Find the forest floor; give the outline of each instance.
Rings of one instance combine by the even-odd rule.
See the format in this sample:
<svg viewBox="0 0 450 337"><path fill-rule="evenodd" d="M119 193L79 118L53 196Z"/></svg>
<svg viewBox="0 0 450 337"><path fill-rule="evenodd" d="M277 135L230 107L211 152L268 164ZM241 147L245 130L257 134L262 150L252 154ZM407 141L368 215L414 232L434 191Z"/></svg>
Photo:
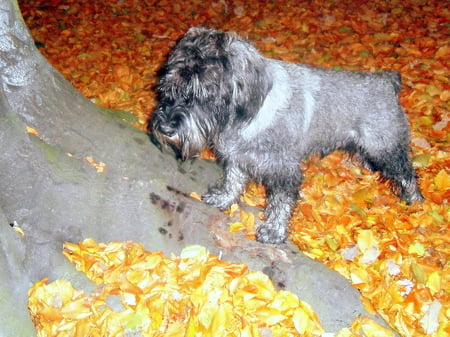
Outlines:
<svg viewBox="0 0 450 337"><path fill-rule="evenodd" d="M156 102L154 87L157 81L157 72L177 40L192 26L203 26L236 32L248 38L268 57L336 69L369 71L395 70L401 73L404 84L399 97L411 123L413 161L425 199L422 204L406 205L393 195L388 185L341 153L335 153L323 159L315 157L301 164L306 173L302 187L304 198L298 202L292 221L290 240L310 257L323 263L344 276L359 290L367 311L379 313L401 336L450 336L450 237L449 233L450 213L450 10L448 1L401 0L383 1L317 0L255 1L221 0L208 2L198 0L192 1L146 0L140 1L32 0L18 1L25 20L41 53L84 95L100 106L130 112L128 120L138 128L144 129ZM264 191L260 186L250 185L242 200L253 206L264 206ZM251 239L254 233L252 217L242 211L242 226L232 230L244 230ZM377 331L366 330L362 335L375 336ZM355 327L347 336L358 335Z"/></svg>

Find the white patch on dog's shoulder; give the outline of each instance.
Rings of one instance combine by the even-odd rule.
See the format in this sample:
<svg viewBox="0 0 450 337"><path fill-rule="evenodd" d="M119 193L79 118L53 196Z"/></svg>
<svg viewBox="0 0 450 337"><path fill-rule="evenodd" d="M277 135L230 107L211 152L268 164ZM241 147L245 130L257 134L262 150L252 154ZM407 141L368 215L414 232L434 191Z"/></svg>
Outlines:
<svg viewBox="0 0 450 337"><path fill-rule="evenodd" d="M289 76L285 69L280 64L270 64L268 71L273 77L273 84L272 88L266 97L260 110L250 124L243 128L242 133L243 138L249 140L264 131L274 123L278 111L288 104L291 99L292 94L292 90L289 84L290 81Z"/></svg>
<svg viewBox="0 0 450 337"><path fill-rule="evenodd" d="M315 107L315 101L314 97L317 92L320 88L320 78L316 75L312 74L310 70L305 69L303 75L302 84L304 104L303 119L303 124L302 129L303 133L307 132L311 124L314 113Z"/></svg>

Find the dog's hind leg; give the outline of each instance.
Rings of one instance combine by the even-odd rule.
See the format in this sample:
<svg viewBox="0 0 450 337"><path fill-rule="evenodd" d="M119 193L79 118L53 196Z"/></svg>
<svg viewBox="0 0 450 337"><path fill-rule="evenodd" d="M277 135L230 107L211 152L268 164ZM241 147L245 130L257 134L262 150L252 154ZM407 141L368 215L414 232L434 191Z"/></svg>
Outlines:
<svg viewBox="0 0 450 337"><path fill-rule="evenodd" d="M398 193L400 198L410 205L414 201L424 201L417 182L416 174L408 155L408 147L406 146L397 145L393 148L382 152L375 156L366 153L361 155L361 159L364 161L366 166L373 171L379 171L383 177L393 182L394 188Z"/></svg>

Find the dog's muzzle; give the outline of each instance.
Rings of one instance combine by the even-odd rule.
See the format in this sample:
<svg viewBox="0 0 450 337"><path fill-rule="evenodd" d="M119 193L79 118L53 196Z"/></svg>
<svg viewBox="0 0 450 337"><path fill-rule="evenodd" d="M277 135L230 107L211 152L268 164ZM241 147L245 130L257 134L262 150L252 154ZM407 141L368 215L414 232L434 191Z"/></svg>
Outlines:
<svg viewBox="0 0 450 337"><path fill-rule="evenodd" d="M177 152L180 150L182 145L180 136L178 132L178 128L180 125L180 117L172 118L167 118L167 116L161 108L158 108L153 114L151 118L148 126L148 130L151 136L150 137L152 142L159 147L167 145L171 148ZM173 114L170 115L174 116Z"/></svg>

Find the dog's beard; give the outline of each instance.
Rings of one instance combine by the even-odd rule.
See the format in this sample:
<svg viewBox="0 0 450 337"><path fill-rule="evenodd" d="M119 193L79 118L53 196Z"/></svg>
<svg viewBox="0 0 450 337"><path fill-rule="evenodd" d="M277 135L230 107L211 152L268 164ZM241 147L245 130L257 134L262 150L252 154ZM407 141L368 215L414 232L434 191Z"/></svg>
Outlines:
<svg viewBox="0 0 450 337"><path fill-rule="evenodd" d="M179 159L184 160L198 156L204 149L208 147L208 136L210 127L206 121L200 121L194 118L194 114L182 112L177 112L170 114L165 113L161 107L153 115L149 125L152 136L158 143L169 147L173 149Z"/></svg>

